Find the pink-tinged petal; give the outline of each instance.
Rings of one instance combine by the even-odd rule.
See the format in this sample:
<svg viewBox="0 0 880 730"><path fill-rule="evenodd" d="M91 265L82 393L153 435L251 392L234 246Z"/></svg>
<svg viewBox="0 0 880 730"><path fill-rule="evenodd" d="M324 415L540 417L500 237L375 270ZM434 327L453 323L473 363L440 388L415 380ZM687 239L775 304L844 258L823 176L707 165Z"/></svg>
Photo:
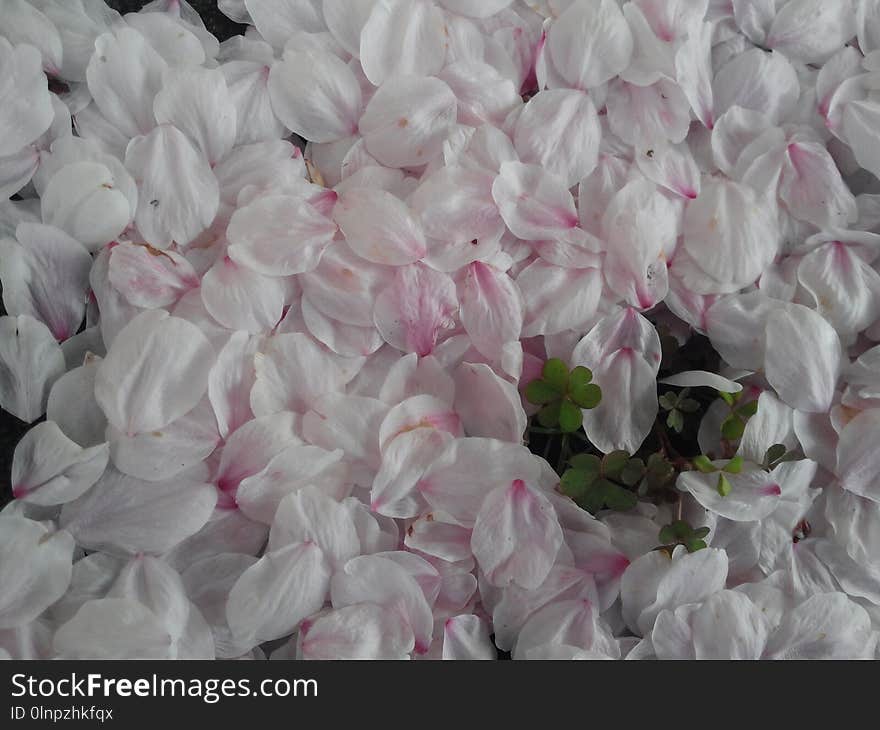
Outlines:
<svg viewBox="0 0 880 730"><path fill-rule="evenodd" d="M266 333L273 329L282 317L287 291L286 282L283 278L264 276L245 265L237 263L228 256L221 256L205 274L201 284L201 297L207 311L222 326L235 330L244 330L251 333Z"/></svg>
<svg viewBox="0 0 880 730"><path fill-rule="evenodd" d="M604 452L620 449L633 453L637 450L649 433L657 414L656 395L656 370L633 350L622 348L597 365L590 366L594 374L594 381L602 388L602 400L596 408L584 411L584 428L589 438ZM577 364L582 361L576 358L572 361Z"/></svg>
<svg viewBox="0 0 880 730"><path fill-rule="evenodd" d="M880 492L878 488L880 473L880 456L876 447L876 439L880 431L880 409L869 409L860 413L847 424L840 434L840 439L837 446L837 461L835 471L841 481L843 488L852 493L880 503Z"/></svg>
<svg viewBox="0 0 880 730"><path fill-rule="evenodd" d="M632 33L617 3L612 0L601 0L597 3L590 0L575 0L552 24L547 35L547 49L556 69L571 87L584 90L599 86L624 70L629 64L633 49Z"/></svg>
<svg viewBox="0 0 880 730"><path fill-rule="evenodd" d="M398 359L388 370L379 393L379 399L389 404L398 404L416 395L427 395L432 396L451 406L455 398L455 382L441 362L433 356L420 357L415 353L411 353Z"/></svg>
<svg viewBox="0 0 880 730"><path fill-rule="evenodd" d="M163 559L181 573L206 558L230 553L256 557L263 553L268 535L268 528L262 524L251 521L238 510L218 509L212 513L208 522L193 535L185 539L169 552L163 554Z"/></svg>
<svg viewBox="0 0 880 730"><path fill-rule="evenodd" d="M664 16L663 8L649 3L638 3L634 2L623 5L622 10L632 32L634 45L632 58L628 68L621 72L621 78L630 83L646 86L654 83L663 77L676 78L673 55L676 45L675 32L669 29L677 24L674 20Z"/></svg>
<svg viewBox="0 0 880 730"><path fill-rule="evenodd" d="M689 603L699 603L724 588L728 573L728 556L723 550L708 548L691 554L679 547L671 560L666 556L652 552L634 561L624 575L621 587L624 616L629 626L643 635L648 634L660 612L666 609L672 610Z"/></svg>
<svg viewBox="0 0 880 730"><path fill-rule="evenodd" d="M47 420L55 422L66 436L76 443L83 447L97 446L105 441L106 418L94 398L94 383L97 370L97 358L88 358L82 366L73 368L55 381L49 394L46 411Z"/></svg>
<svg viewBox="0 0 880 730"><path fill-rule="evenodd" d="M430 647L433 628L433 618L430 606L419 584L406 569L387 557L364 555L351 560L332 577L330 589L332 605L336 609L363 603L375 603L403 618L411 627L415 640L415 652L426 653Z"/></svg>
<svg viewBox="0 0 880 730"><path fill-rule="evenodd" d="M843 593L822 593L812 596L784 615L781 623L769 638L763 658L780 659L840 659L873 658L873 645L871 620L867 611Z"/></svg>
<svg viewBox="0 0 880 730"><path fill-rule="evenodd" d="M351 512L342 504L322 493L318 487L312 486L288 495L281 501L272 523L267 550L273 552L288 544L303 542L313 542L321 548L334 570L360 553L360 542Z"/></svg>
<svg viewBox="0 0 880 730"><path fill-rule="evenodd" d="M10 316L0 317L0 407L21 420L30 423L38 419L45 411L50 389L55 381L64 374L66 367L63 353L55 338L46 325L30 316L24 314L16 317Z"/></svg>
<svg viewBox="0 0 880 730"><path fill-rule="evenodd" d="M79 497L94 484L106 468L109 457L109 450L106 444L85 448L80 447L66 436L54 422L48 421L39 424L29 431L16 446L13 457L11 479L13 497L28 503L45 506L65 503Z"/></svg>
<svg viewBox="0 0 880 730"><path fill-rule="evenodd" d="M194 67L173 69L164 75L162 88L156 96L153 105L156 120L158 124L171 124L185 134L212 166L220 161L231 151L236 139L236 110L223 75L219 70Z"/></svg>
<svg viewBox="0 0 880 730"><path fill-rule="evenodd" d="M255 557L243 554L222 553L197 561L180 575L188 597L206 620L212 633L215 652L218 659L240 657L252 647L249 641L238 641L233 637L226 618L226 604L229 592L243 573L257 561Z"/></svg>
<svg viewBox="0 0 880 730"><path fill-rule="evenodd" d="M661 359L661 346L656 330L645 317L632 308L622 308L617 311L602 318L578 344L575 349L572 357L587 360L593 364L622 349L631 349L652 366L658 367Z"/></svg>
<svg viewBox="0 0 880 730"><path fill-rule="evenodd" d="M463 527L436 519L432 513L427 513L414 521L407 529L404 544L409 549L450 562L463 561L473 558L470 547L471 530Z"/></svg>
<svg viewBox="0 0 880 730"><path fill-rule="evenodd" d="M251 338L246 331L237 331L232 334L224 347L220 350L216 361L209 374L208 387L208 394L217 422L219 433L224 439L253 417L249 402L249 395L256 377L253 360L258 344L256 338Z"/></svg>
<svg viewBox="0 0 880 730"><path fill-rule="evenodd" d="M511 651L522 628L529 618L544 606L554 602L575 599L588 599L592 601L597 599L596 587L592 577L580 569L557 562L553 567L541 585L534 589L525 589L514 584L504 588L498 601L491 611L496 644L502 651Z"/></svg>
<svg viewBox="0 0 880 730"><path fill-rule="evenodd" d="M360 396L328 393L317 400L303 417L302 431L305 441L328 450L341 447L345 453L344 460L351 466L351 479L362 486L370 486L381 461L378 433L380 426L388 411L388 406L379 400Z"/></svg>
<svg viewBox="0 0 880 730"><path fill-rule="evenodd" d="M84 234L91 234L95 240L99 240L96 232L100 230L112 230L116 218L124 215L123 211L105 206L116 201L116 194L120 194L128 201L128 221L132 218L136 210L138 194L136 183L123 164L124 150L117 156L104 151L96 141L63 133L50 138L51 130L45 137L47 148L41 152L40 167L33 181L34 187L41 197L46 196L50 183L56 188L53 201L43 201L43 211L70 220L71 227L76 227ZM103 201L104 205L91 205L91 214L78 214L76 201L80 200L84 204L93 199ZM89 165L76 167L80 172L71 172L68 168L79 163L89 163ZM70 234L85 244L91 243L78 234ZM91 247L98 248L112 237L105 237L102 242ZM64 205L64 211L51 210L56 205ZM106 220L89 220L90 216L101 218L101 213ZM67 126L66 119L60 119L61 124Z"/></svg>
<svg viewBox="0 0 880 730"><path fill-rule="evenodd" d="M835 133L840 120L840 103L844 101L848 90L859 95L862 90L855 87L861 84L854 84L853 79L862 73L862 64L863 56L853 46L845 46L834 54L832 58L822 66L816 79L817 110L824 119L827 127Z"/></svg>
<svg viewBox="0 0 880 730"><path fill-rule="evenodd" d="M750 188L737 182L713 179L705 181L700 196L688 204L685 212L683 232L683 246L698 267L719 282L730 282L740 287L754 282L773 260L778 250L780 235L774 213L769 204ZM700 293L713 293L711 283L705 291L694 290Z"/></svg>
<svg viewBox="0 0 880 730"><path fill-rule="evenodd" d="M174 655L172 638L167 629L153 611L136 600L123 598L101 598L85 602L76 614L59 628L53 638L53 655L69 659L171 659Z"/></svg>
<svg viewBox="0 0 880 730"><path fill-rule="evenodd" d="M784 55L777 53L767 53L757 47L735 56L717 71L714 81L715 114L718 118L732 107L737 106L765 114L776 125L789 116L796 106L800 93L800 85L794 68Z"/></svg>
<svg viewBox="0 0 880 730"><path fill-rule="evenodd" d="M187 259L173 251L161 251L146 245L131 243L122 243L111 248L109 267L109 280L113 287L134 306L151 309L168 307L172 305L186 292L200 285L199 276Z"/></svg>
<svg viewBox="0 0 880 730"><path fill-rule="evenodd" d="M38 49L42 57L43 67L47 74L59 74L64 50L60 33L51 20L38 9L24 0L10 0L4 8L4 27L0 30L0 34L16 45L28 44Z"/></svg>
<svg viewBox="0 0 880 730"><path fill-rule="evenodd" d="M764 391L758 397L758 412L748 420L736 454L756 463L761 463L768 448L767 444L786 444L790 448L794 448L796 444L793 427L793 412L791 408L784 404L769 391Z"/></svg>
<svg viewBox="0 0 880 730"><path fill-rule="evenodd" d="M285 496L312 485L324 493L338 499L345 496L349 482L347 465L342 461L343 453L341 449L328 451L316 446L304 445L300 446L288 446L270 460L263 470L242 480L235 495L235 502L244 514L253 520L272 525L278 506Z"/></svg>
<svg viewBox="0 0 880 730"><path fill-rule="evenodd" d="M714 163L727 175L733 175L740 159L746 149L765 132L772 128L772 123L767 115L760 110L753 110L734 105L720 116L712 132L711 143Z"/></svg>
<svg viewBox="0 0 880 730"><path fill-rule="evenodd" d="M880 274L860 256L855 248L838 242L831 242L820 247L804 256L797 268L797 278L799 283L815 300L817 312L826 319L843 335L860 331L868 327L880 317Z"/></svg>
<svg viewBox="0 0 880 730"><path fill-rule="evenodd" d="M110 466L93 487L75 501L65 504L61 511L60 524L73 535L78 544L89 550L99 550L115 555L162 554L200 530L210 518L217 500L216 491L211 485L180 475L169 481L146 482L124 475Z"/></svg>
<svg viewBox="0 0 880 730"><path fill-rule="evenodd" d="M360 541L362 554L370 554L397 549L400 545L400 537L398 523L394 520L371 512L368 506L356 497L350 497L343 502L352 514Z"/></svg>
<svg viewBox="0 0 880 730"><path fill-rule="evenodd" d="M3 287L3 301L6 311L12 315L27 315L44 323L58 341L66 340L76 332L83 320L91 260L86 249L77 241L57 228L37 223L23 222L16 227L17 242L10 239L0 239L0 275Z"/></svg>
<svg viewBox="0 0 880 730"><path fill-rule="evenodd" d="M500 235L504 225L492 196L493 175L486 170L473 170L458 166L448 166L439 169L424 179L412 194L408 201L414 213L418 215L426 236L443 241L444 246L454 243L466 243L475 248L471 242Z"/></svg>
<svg viewBox="0 0 880 730"><path fill-rule="evenodd" d="M27 146L8 156L0 157L0 198L5 200L22 190L34 176L40 165L40 151L34 146Z"/></svg>
<svg viewBox="0 0 880 730"><path fill-rule="evenodd" d="M571 357L572 364L588 366L594 373L594 381L602 388L603 398L595 409L584 411L585 430L592 441L605 453L618 448L634 452L648 435L657 412L656 395L656 376L660 361L660 349L659 336L641 315L628 308L603 318L575 347Z"/></svg>
<svg viewBox="0 0 880 730"><path fill-rule="evenodd" d="M96 103L92 101L89 105L72 116L73 127L81 138L97 144L101 150L115 156L119 159L124 159L125 151L130 139L109 122L98 110Z"/></svg>
<svg viewBox="0 0 880 730"><path fill-rule="evenodd" d="M373 312L375 325L387 343L404 352L414 352L421 356L429 355L435 347L442 331L454 325L453 317L458 307L454 281L447 275L429 268L420 263L407 266L398 268L392 284L378 294Z"/></svg>
<svg viewBox="0 0 880 730"><path fill-rule="evenodd" d="M380 427L378 436L380 447L383 451L393 439L402 434L418 428L431 428L446 432L456 437L463 435L459 417L452 408L452 404L430 395L421 394L410 397L389 410Z"/></svg>
<svg viewBox="0 0 880 730"><path fill-rule="evenodd" d="M305 294L313 306L328 318L347 324L364 327L373 327L373 306L381 291L390 284L395 275L394 269L369 262L354 254L346 243L339 241L326 250L317 268L299 277Z"/></svg>
<svg viewBox="0 0 880 730"><path fill-rule="evenodd" d="M765 370L767 380L785 403L801 411L818 413L827 411L831 406L841 368L842 347L837 332L822 316L802 305L792 305L789 309L774 311L767 320Z"/></svg>
<svg viewBox="0 0 880 730"><path fill-rule="evenodd" d="M236 208L244 192L254 200L260 194L294 193L304 195L323 188L311 185L305 178L306 173L305 164L299 150L286 140L276 139L237 146L213 169L219 185L221 202ZM329 197L331 191L324 191Z"/></svg>
<svg viewBox="0 0 880 730"><path fill-rule="evenodd" d="M419 481L436 456L453 439L449 433L435 428L422 426L408 430L394 437L384 448L380 467L373 482L370 494L370 510L383 515L396 518L414 518L426 509L426 502L417 489Z"/></svg>
<svg viewBox="0 0 880 730"><path fill-rule="evenodd" d="M715 348L730 366L755 371L761 369L764 363L766 322L770 315L778 306L778 300L772 299L759 290L752 292L723 297L711 305L705 315L707 333Z"/></svg>
<svg viewBox="0 0 880 730"><path fill-rule="evenodd" d="M353 251L363 258L374 263L399 266L415 262L424 257L427 250L424 234L420 224L405 203L389 192L364 188L352 188L341 195L334 209L333 216Z"/></svg>
<svg viewBox="0 0 880 730"><path fill-rule="evenodd" d="M745 595L736 591L724 590L712 596L693 613L690 619L693 632L694 658L706 660L756 660L761 658L770 630L769 622L762 610Z"/></svg>
<svg viewBox="0 0 880 730"><path fill-rule="evenodd" d="M541 475L541 460L535 456L524 446L486 438L468 437L455 440L444 449L424 474L418 486L424 497L434 509L448 513L456 522L466 527L472 527L487 494L496 488L502 487L507 490L515 479L535 484Z"/></svg>
<svg viewBox="0 0 880 730"><path fill-rule="evenodd" d="M426 558L413 553L401 550L393 550L378 553L374 556L387 559L405 570L409 576L413 578L419 586L428 605L433 607L438 597L443 584L443 578L438 567L435 567L434 562L440 564L440 560L432 562Z"/></svg>
<svg viewBox="0 0 880 730"><path fill-rule="evenodd" d="M377 0L324 0L322 7L324 20L330 33L345 51L358 59L360 52L360 37L363 29Z"/></svg>
<svg viewBox="0 0 880 730"><path fill-rule="evenodd" d="M5 38L0 38L0 66L3 70L4 84L0 97L0 126L5 131L0 146L0 157L7 157L15 154L42 135L51 126L54 115L46 77L41 68L42 63L40 52L28 43L13 47Z"/></svg>
<svg viewBox="0 0 880 730"><path fill-rule="evenodd" d="M572 229L578 228L579 221L572 196L562 179L536 165L528 165L517 162L504 162L492 188L493 197L505 222L514 235L525 240L561 239L571 234Z"/></svg>
<svg viewBox="0 0 880 730"><path fill-rule="evenodd" d="M330 570L322 551L315 543L306 542L289 545L267 554L243 573L230 592L227 604L227 621L234 637L248 637L254 643L278 639L293 632L303 619L316 611L323 605L329 585Z"/></svg>
<svg viewBox="0 0 880 730"><path fill-rule="evenodd" d="M593 578L596 589L595 602L601 611L607 610L619 598L621 578L631 562L628 557L611 543L606 537L583 532L565 531L565 543L571 550L575 566Z"/></svg>
<svg viewBox="0 0 880 730"><path fill-rule="evenodd" d="M311 271L317 266L325 249L333 239L337 228L330 219L323 215L312 205L298 197L286 195L271 195L258 198L245 207L236 211L231 219L226 233L230 243L228 254L233 260L267 276L285 276Z"/></svg>
<svg viewBox="0 0 880 730"><path fill-rule="evenodd" d="M588 95L579 91L567 89L552 89L543 91L530 100L517 120L513 136L516 151L523 162L538 165L555 174L570 188L594 170L598 162L601 128L594 104Z"/></svg>
<svg viewBox="0 0 880 730"><path fill-rule="evenodd" d="M863 599L875 605L880 598L880 577L876 568L870 560L863 563L855 561L843 546L830 540L820 538L814 542L813 546L815 553L839 584L841 589L853 599Z"/></svg>
<svg viewBox="0 0 880 730"><path fill-rule="evenodd" d="M443 660L493 660L497 658L497 653L495 647L490 638L489 627L486 621L478 616L471 614L464 614L447 619L444 625L442 656Z"/></svg>
<svg viewBox="0 0 880 730"><path fill-rule="evenodd" d="M306 660L390 660L407 658L413 650L415 642L412 629L404 617L377 604L364 602L339 608L306 620L301 625L299 635L299 657Z"/></svg>
<svg viewBox="0 0 880 730"><path fill-rule="evenodd" d="M496 487L485 498L475 521L470 547L482 570L492 585L503 587L514 583L525 588L535 588L543 582L552 567L563 541L562 531L552 506L545 496L518 478L507 485Z"/></svg>
<svg viewBox="0 0 880 730"><path fill-rule="evenodd" d="M714 97L712 83L714 73L711 54L715 24L704 22L699 24L698 30L694 31L692 26L688 34L688 39L680 46L675 55L675 77L697 118L709 129L713 129L715 123L714 106Z"/></svg>
<svg viewBox="0 0 880 730"><path fill-rule="evenodd" d="M132 213L128 198L118 187L116 179L107 166L90 161L81 161L62 166L49 180L40 199L43 221L64 231L87 247L91 251L95 251L117 237L131 223Z"/></svg>
<svg viewBox="0 0 880 730"><path fill-rule="evenodd" d="M208 625L198 610L188 599L180 575L162 560L148 556L138 556L121 568L106 598L127 599L134 600L147 607L160 621L173 641L173 656L182 659L215 659L212 634Z"/></svg>
<svg viewBox="0 0 880 730"><path fill-rule="evenodd" d="M311 304L307 297L303 296L301 303L301 313L307 330L317 340L326 346L335 353L344 357L353 357L370 355L380 348L384 343L381 336L374 327L363 327L347 324L328 318Z"/></svg>
<svg viewBox="0 0 880 730"><path fill-rule="evenodd" d="M206 48L194 32L187 27L187 23L172 15L173 11L168 13L161 12L127 13L124 17L125 23L142 34L148 42L170 66L202 66L206 61Z"/></svg>
<svg viewBox="0 0 880 730"><path fill-rule="evenodd" d="M95 40L95 49L86 71L89 89L101 113L110 123L129 138L148 133L156 124L153 109L153 100L162 85L162 74L168 66L140 33L132 28L123 26L112 33L105 33Z"/></svg>
<svg viewBox="0 0 880 730"><path fill-rule="evenodd" d="M799 219L812 223L821 229L846 228L848 224L854 222L858 216L854 197L844 182L834 160L823 145L808 141L795 141L788 145L780 181L779 196L792 214Z"/></svg>
<svg viewBox="0 0 880 730"><path fill-rule="evenodd" d="M552 265L542 260L536 260L518 274L516 280L524 301L525 309L522 336L551 335L568 330L586 330L596 315L603 284L602 276L598 268L571 269ZM567 297L564 292L579 291L578 297Z"/></svg>
<svg viewBox="0 0 880 730"><path fill-rule="evenodd" d="M824 515L830 526L829 537L845 549L856 561L868 566L872 561L871 555L875 554L880 536L878 518L880 511L880 503L856 495L846 489L826 489Z"/></svg>
<svg viewBox="0 0 880 730"><path fill-rule="evenodd" d="M181 131L170 125L161 125L145 136L135 138L128 146L125 157L126 168L139 183L139 195L135 224L142 235L153 245L160 248L168 248L173 241L182 246L188 244L207 229L213 222L219 206L219 189L217 180L206 160Z"/></svg>
<svg viewBox="0 0 880 730"><path fill-rule="evenodd" d="M795 0L784 5L776 15L770 28L765 46L788 57L807 63L821 64L856 34L855 16L851 4L843 3L830 5L819 0Z"/></svg>
<svg viewBox="0 0 880 730"><path fill-rule="evenodd" d="M153 431L161 428L193 408L207 389L208 375L216 356L206 337L197 327L182 319L170 316L163 310L149 310L135 317L117 336L105 359L99 364L95 387L95 397L111 423L121 431L130 435L144 431Z"/></svg>
<svg viewBox="0 0 880 730"><path fill-rule="evenodd" d="M602 228L608 247L603 270L609 288L623 298L629 305L643 309L651 308L665 297L668 287L666 256L674 247L678 236L679 216L674 203L657 189L648 179L628 183L612 199L603 217Z"/></svg>
<svg viewBox="0 0 880 730"><path fill-rule="evenodd" d="M124 564L124 560L102 553L93 553L77 560L73 566L70 583L64 596L51 607L50 615L59 625L69 620L85 602L105 596L115 581Z"/></svg>
<svg viewBox="0 0 880 730"><path fill-rule="evenodd" d="M5 588L0 603L0 628L6 629L29 623L64 594L70 582L74 544L70 534L63 530L55 531L43 523L12 515L2 515L0 519L0 572Z"/></svg>
<svg viewBox="0 0 880 730"><path fill-rule="evenodd" d="M673 143L681 143L687 136L690 123L690 106L680 87L665 78L650 86L640 87L617 79L609 85L607 102L608 120L611 131L629 145L646 145L655 139L667 140Z"/></svg>
<svg viewBox="0 0 880 730"><path fill-rule="evenodd" d="M521 442L527 425L527 419L519 392L514 384L498 376L488 365L479 363L462 363L455 372L456 397L455 408L460 417L464 431L469 436L484 437L517 443Z"/></svg>
<svg viewBox="0 0 880 730"><path fill-rule="evenodd" d="M494 66L475 59L468 59L449 63L437 76L448 85L455 95L458 103L457 116L459 124L477 127L483 124L502 124L509 114L523 104L513 81L505 76Z"/></svg>
<svg viewBox="0 0 880 730"><path fill-rule="evenodd" d="M655 140L648 145L644 145L637 151L636 162L640 171L652 182L687 200L695 199L699 195L701 187L701 176L699 168L687 144L671 145L663 141Z"/></svg>
<svg viewBox="0 0 880 730"><path fill-rule="evenodd" d="M269 76L268 87L274 111L288 129L310 141L320 143L335 142L358 132L357 123L361 113L361 89L353 72L340 58L330 53L298 51L289 51L284 54L283 60L273 65ZM310 99L308 104L301 103L304 98Z"/></svg>
<svg viewBox="0 0 880 730"><path fill-rule="evenodd" d="M880 151L877 144L877 125L880 118L880 104L869 101L859 101L847 102L843 109L843 135L852 150L858 164L876 175L880 172Z"/></svg>
<svg viewBox="0 0 880 730"><path fill-rule="evenodd" d="M739 522L750 522L764 519L776 509L780 501L781 487L774 476L760 469L752 471L744 471L738 474L724 474L732 488L729 494L722 497L718 490L719 474L705 474L695 471L680 474L677 485L680 490L689 492L703 507L727 519Z"/></svg>
<svg viewBox="0 0 880 730"><path fill-rule="evenodd" d="M346 381L346 376L332 356L327 353L307 335L299 333L275 335L267 341L263 349L254 356L256 372L256 379L250 395L251 408L257 416L283 411L306 412L316 400L327 392L339 392Z"/></svg>
<svg viewBox="0 0 880 730"><path fill-rule="evenodd" d="M372 97L359 123L359 129L364 138L367 149L380 163L392 167L418 166L427 163L441 152L443 143L456 120L457 108L456 98L449 86L437 78L402 75L393 77L382 84Z"/></svg>
<svg viewBox="0 0 880 730"><path fill-rule="evenodd" d="M273 55L268 45L262 41L251 41L259 48L266 51L265 57L259 60L231 60L221 65L220 69L226 80L231 99L236 109L236 145L248 145L253 143L272 142L277 143L285 133L285 126L274 113L268 88L269 69L273 61Z"/></svg>
<svg viewBox="0 0 880 730"><path fill-rule="evenodd" d="M594 652L599 655L605 655L609 658L619 658L619 648L609 629L598 615L598 610L588 598L555 602L543 607L532 615L522 628L513 651L514 657L518 659L527 657L531 651L540 647L561 645Z"/></svg>
<svg viewBox="0 0 880 730"><path fill-rule="evenodd" d="M278 49L283 48L288 39L297 32L318 33L325 30L321 15L320 3L315 0L245 0L244 4L249 15L261 36Z"/></svg>
<svg viewBox="0 0 880 730"><path fill-rule="evenodd" d="M214 414L208 399L204 397L197 406L188 413L173 421L159 430L139 433L132 436L121 432L110 424L107 429L107 438L110 444L110 455L114 465L119 471L146 481L155 481L169 479L179 473L200 463L212 453L220 441Z"/></svg>
<svg viewBox="0 0 880 730"><path fill-rule="evenodd" d="M481 262L474 262L468 266L459 293L461 321L475 348L485 356L494 359L499 358L503 347L508 343L519 340L523 321L523 298L515 282L504 272Z"/></svg>
<svg viewBox="0 0 880 730"><path fill-rule="evenodd" d="M410 74L416 76L428 76L437 73L443 66L446 56L447 38L442 11L433 4L417 0L389 0L375 4L361 32L359 52L365 75L373 85L378 86L396 74Z"/></svg>

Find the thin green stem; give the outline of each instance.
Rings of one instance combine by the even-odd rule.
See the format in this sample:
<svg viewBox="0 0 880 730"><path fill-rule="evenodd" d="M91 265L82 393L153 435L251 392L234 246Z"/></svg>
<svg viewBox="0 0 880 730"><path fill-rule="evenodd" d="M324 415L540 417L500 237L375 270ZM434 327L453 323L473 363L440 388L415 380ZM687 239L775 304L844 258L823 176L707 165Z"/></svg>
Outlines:
<svg viewBox="0 0 880 730"><path fill-rule="evenodd" d="M563 433L562 438L559 456L557 463L556 471L561 474L563 465L565 464L570 454L569 441L569 433Z"/></svg>

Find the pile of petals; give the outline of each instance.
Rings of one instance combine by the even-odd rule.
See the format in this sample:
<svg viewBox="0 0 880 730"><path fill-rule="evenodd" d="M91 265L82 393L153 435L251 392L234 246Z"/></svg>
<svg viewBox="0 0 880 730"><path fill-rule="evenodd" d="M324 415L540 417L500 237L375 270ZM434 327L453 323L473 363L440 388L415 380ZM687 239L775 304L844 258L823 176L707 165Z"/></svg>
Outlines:
<svg viewBox="0 0 880 730"><path fill-rule="evenodd" d="M0 513L0 655L16 658L330 658L495 659L500 649L517 659L874 658L880 626L880 0L219 0L220 10L249 28L219 44L185 0L159 0L124 16L97 0L4 0L0 34L0 278L6 315L0 319L0 407L32 426L14 450L11 502ZM632 509L586 511L560 490L560 475L525 443L534 406L522 394L550 357L590 368L603 400L583 413L583 436L602 453L639 450L657 420L661 322L679 345L703 335L722 358L718 372L688 372L669 382L715 393L700 425L701 469L684 469L677 479L678 505L641 500ZM656 549L676 510L705 534L703 549ZM739 434L721 439L732 391L757 406ZM778 444L790 457L768 468L767 454Z"/></svg>

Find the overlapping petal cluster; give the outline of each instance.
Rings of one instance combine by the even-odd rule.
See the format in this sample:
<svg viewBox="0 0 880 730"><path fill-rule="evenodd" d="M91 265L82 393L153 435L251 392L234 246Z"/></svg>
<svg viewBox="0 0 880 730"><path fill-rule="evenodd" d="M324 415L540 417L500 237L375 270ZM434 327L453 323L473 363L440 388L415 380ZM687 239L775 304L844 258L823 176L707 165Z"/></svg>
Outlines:
<svg viewBox="0 0 880 730"><path fill-rule="evenodd" d="M0 28L0 275L6 316L0 318L0 407L33 426L14 450L12 502L0 514L0 653L14 657L209 658L496 658L496 648L520 658L874 658L880 618L880 0L220 0L222 12L249 26L246 34L218 43L185 0L156 0L124 17L98 0L5 0ZM550 356L591 369L603 401L583 414L585 436L602 452L639 450L656 421L661 320L682 345L693 334L706 335L723 360L720 373L680 376L675 385L737 390L759 405L738 440L721 444L722 398L704 414L698 445L719 470L733 457L743 462L721 493L712 473L688 469L677 478L685 517L709 527L706 549L657 551L657 531L674 518L668 503L591 515L559 491L559 474L523 443L532 406L521 395ZM799 456L766 469L765 452L777 443Z"/></svg>

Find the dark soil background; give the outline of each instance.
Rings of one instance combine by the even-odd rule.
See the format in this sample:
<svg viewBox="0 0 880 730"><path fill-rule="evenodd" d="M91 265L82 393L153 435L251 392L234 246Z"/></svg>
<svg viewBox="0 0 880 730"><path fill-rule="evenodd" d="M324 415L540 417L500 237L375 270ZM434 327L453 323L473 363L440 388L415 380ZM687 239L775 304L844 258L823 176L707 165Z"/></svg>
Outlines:
<svg viewBox="0 0 880 730"><path fill-rule="evenodd" d="M0 409L0 508L11 500L11 465L15 446L30 426ZM243 33L246 27L232 21L218 10L216 0L189 0L194 9L200 14L208 30L214 34L221 41L235 35ZM142 0L107 0L107 4L121 13L135 12L147 3ZM7 314L0 300L0 315Z"/></svg>

